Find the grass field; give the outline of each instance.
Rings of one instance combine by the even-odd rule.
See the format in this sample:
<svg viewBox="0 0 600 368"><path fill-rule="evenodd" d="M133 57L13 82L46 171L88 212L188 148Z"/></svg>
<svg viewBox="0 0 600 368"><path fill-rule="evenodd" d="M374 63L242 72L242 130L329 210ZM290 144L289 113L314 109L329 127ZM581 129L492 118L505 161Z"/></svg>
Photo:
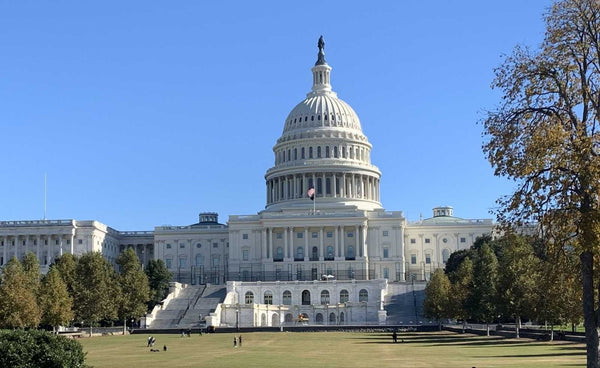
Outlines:
<svg viewBox="0 0 600 368"><path fill-rule="evenodd" d="M461 367L585 367L585 348L583 344L560 342L539 342L526 339L508 339L442 332L436 333L400 333L398 339L405 342L392 343L390 334L377 333L324 332L300 333L290 332L268 333L243 333L243 347L233 348L233 334L214 334L182 338L177 335L156 335L156 346L161 352L150 352L146 345L148 335L110 336L79 339L87 353L87 363L97 368L142 367L146 368L159 367L262 367L281 367L290 366L315 367ZM163 345L167 345L168 351L162 352Z"/></svg>

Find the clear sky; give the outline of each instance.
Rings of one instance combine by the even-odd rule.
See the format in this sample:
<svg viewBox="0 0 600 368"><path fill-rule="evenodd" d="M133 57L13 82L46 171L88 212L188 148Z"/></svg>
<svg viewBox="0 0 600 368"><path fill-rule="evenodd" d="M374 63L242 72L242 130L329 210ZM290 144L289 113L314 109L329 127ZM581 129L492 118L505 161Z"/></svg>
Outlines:
<svg viewBox="0 0 600 368"><path fill-rule="evenodd" d="M483 155L480 119L500 101L500 93L490 89L494 70L517 43L537 48L544 36L543 14L551 1L474 1L154 1L0 1L0 220L30 220L43 218L44 176L47 172L47 219L97 220L119 230L150 230L159 225L187 225L197 222L199 211L216 211L224 223L229 215L254 214L265 208L264 172L275 163L272 148L281 133L288 113L310 91L319 35L324 35L333 89L357 111L365 134L373 145L371 160L382 171L381 200L386 210L403 211L409 220L431 217L433 206L452 205L456 216L467 218L490 218L497 197L511 192L513 184L496 177Z"/></svg>

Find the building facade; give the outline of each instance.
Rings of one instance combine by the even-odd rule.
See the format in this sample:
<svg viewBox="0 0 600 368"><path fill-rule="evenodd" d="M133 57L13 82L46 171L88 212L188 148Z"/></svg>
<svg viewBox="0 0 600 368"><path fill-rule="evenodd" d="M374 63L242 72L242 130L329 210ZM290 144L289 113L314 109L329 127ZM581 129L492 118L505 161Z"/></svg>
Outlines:
<svg viewBox="0 0 600 368"><path fill-rule="evenodd" d="M274 165L265 172L265 209L254 215L230 215L227 224L220 224L216 213L201 213L198 223L187 226L160 226L151 231L120 232L96 221L56 220L54 221L0 221L0 265L13 256L20 258L29 250L35 253L44 269L63 253L80 254L91 251L100 251L111 263L127 247L134 247L143 265L151 259L162 259L173 273L176 281L193 284L222 284L231 280L251 282L304 281L320 280L324 275L340 280L362 280L385 279L391 281L426 280L435 269L442 268L452 252L470 247L478 236L492 233L494 225L491 219L467 220L454 216L452 207L433 208L433 217L415 222L408 222L401 211L386 211L380 201L380 170L371 163L371 145L363 132L359 117L349 105L338 97L331 84L331 68L325 60L324 43L320 42L317 61L311 69L313 84L305 99L294 107L283 123L283 131L273 148Z"/></svg>

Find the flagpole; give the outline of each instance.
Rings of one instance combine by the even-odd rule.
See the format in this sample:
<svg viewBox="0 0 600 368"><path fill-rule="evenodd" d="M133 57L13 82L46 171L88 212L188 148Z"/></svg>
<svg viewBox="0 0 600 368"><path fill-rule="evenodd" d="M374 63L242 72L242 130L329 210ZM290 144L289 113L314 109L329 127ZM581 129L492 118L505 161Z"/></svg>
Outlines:
<svg viewBox="0 0 600 368"><path fill-rule="evenodd" d="M316 215L316 199L317 195L316 194L316 190L313 198L313 215Z"/></svg>
<svg viewBox="0 0 600 368"><path fill-rule="evenodd" d="M45 172L44 174L44 215L43 219L45 222L46 218L46 205L47 197L46 188L47 176Z"/></svg>

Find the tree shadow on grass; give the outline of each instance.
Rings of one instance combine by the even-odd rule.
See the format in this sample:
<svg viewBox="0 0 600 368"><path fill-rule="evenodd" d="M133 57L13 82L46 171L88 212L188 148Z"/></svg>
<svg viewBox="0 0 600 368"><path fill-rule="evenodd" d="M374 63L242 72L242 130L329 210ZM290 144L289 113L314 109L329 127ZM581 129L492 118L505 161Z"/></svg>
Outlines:
<svg viewBox="0 0 600 368"><path fill-rule="evenodd" d="M549 357L570 356L580 356L583 354L574 352L572 353L551 353L529 354L521 354L503 355L499 355L489 356L492 358L526 358L545 357Z"/></svg>

